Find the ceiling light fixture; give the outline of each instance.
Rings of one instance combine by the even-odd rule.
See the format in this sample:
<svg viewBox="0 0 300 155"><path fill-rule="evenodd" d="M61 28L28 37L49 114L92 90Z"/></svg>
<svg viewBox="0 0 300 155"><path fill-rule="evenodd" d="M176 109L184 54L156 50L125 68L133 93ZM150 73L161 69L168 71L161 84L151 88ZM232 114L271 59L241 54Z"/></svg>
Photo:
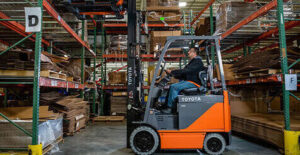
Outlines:
<svg viewBox="0 0 300 155"><path fill-rule="evenodd" d="M187 2L179 2L179 7L185 7L187 4Z"/></svg>

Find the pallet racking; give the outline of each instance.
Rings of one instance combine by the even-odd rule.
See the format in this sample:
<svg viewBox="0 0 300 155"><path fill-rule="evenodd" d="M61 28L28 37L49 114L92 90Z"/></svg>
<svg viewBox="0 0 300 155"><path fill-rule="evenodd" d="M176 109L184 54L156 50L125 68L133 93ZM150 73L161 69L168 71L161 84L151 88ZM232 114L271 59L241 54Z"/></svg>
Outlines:
<svg viewBox="0 0 300 155"><path fill-rule="evenodd" d="M0 115L8 121L26 134L32 137L32 142L29 148L33 154L37 152L41 151L42 147L38 142L38 138L39 110L39 101L40 87L60 88L69 89L76 89L81 90L81 97L83 97L83 89L86 87L84 83L84 68L85 50L88 50L89 54L93 56L95 61L97 55L93 52L96 51L96 38L94 41L94 50L92 50L88 43L84 41L84 31L86 27L82 26L82 34L81 39L77 34L67 23L59 14L52 5L51 6L47 0L38 0L34 1L15 1L1 2L0 21L1 28L8 30L9 33L14 33L19 35L14 35L17 39L21 36L26 37L15 43L8 39L1 37L0 41L10 47L6 50L1 52L1 54L7 52L11 49L18 46L22 43L29 44L28 40L35 43L34 69L34 73L32 77L24 81L24 78L20 78L16 77L12 81L8 81L3 77L0 83L1 86L9 86L18 87L26 85L33 85L33 112L32 129L32 133L30 133L17 124L12 121L4 115L0 113ZM57 51L66 54L68 53L60 49L64 46L57 47L53 46L51 42L41 36L49 37L49 33L42 33L45 31L43 29L54 29L59 26L62 27L64 31L63 33L68 35L66 38L72 38L74 43L79 43L79 47L82 46L81 59L81 83L75 82L64 81L57 79L53 79L45 77L40 77L40 73L41 53L42 49L46 47L49 52L53 49ZM11 10L21 9L25 7L39 7L43 10L42 13L42 17L48 20L42 25L43 27L40 32L30 33L25 32L24 19L19 16L24 17L23 11L18 12L18 18L16 19L9 16L16 16ZM93 91L93 113L95 113L95 92L96 87L92 87ZM55 27L48 26L45 23L55 24ZM15 148L0 148L0 150L5 150L9 149L12 150ZM29 150L26 148L21 149L16 150ZM9 15L4 14L5 11L7 11ZM53 39L57 39L62 36L58 36L58 38L51 38ZM95 78L95 73L94 73L93 73ZM43 24L43 18L42 21Z"/></svg>

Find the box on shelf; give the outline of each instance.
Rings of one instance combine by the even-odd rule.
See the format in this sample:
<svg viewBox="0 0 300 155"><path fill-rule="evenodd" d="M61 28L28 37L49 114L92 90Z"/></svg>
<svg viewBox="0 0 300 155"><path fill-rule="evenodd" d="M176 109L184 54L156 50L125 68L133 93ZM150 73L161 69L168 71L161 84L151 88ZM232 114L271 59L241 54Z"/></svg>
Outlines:
<svg viewBox="0 0 300 155"><path fill-rule="evenodd" d="M224 32L242 20L250 15L256 11L257 11L257 7L256 3L235 2L224 2L224 3L220 5L217 11L216 18L216 32L222 33L223 32ZM255 29L259 30L259 26L257 21L253 21L251 22L245 26L244 26L240 29L249 29L253 30Z"/></svg>
<svg viewBox="0 0 300 155"><path fill-rule="evenodd" d="M208 17L206 18L200 18L199 22L197 23L195 31L195 35L199 36L206 35L210 35L210 18Z"/></svg>
<svg viewBox="0 0 300 155"><path fill-rule="evenodd" d="M126 115L127 111L127 97L113 96L111 96L110 99L110 111L111 115Z"/></svg>
<svg viewBox="0 0 300 155"><path fill-rule="evenodd" d="M181 31L152 31L151 33L150 48L151 46L150 51L152 52L156 52L160 50L164 45L166 41L168 36L181 36ZM180 49L173 49L176 50L182 50Z"/></svg>
<svg viewBox="0 0 300 155"><path fill-rule="evenodd" d="M147 7L156 6L172 7L178 7L179 1L180 0L147 0Z"/></svg>
<svg viewBox="0 0 300 155"><path fill-rule="evenodd" d="M111 85L125 85L127 82L127 72L121 71L117 72L109 72L108 75L108 84Z"/></svg>

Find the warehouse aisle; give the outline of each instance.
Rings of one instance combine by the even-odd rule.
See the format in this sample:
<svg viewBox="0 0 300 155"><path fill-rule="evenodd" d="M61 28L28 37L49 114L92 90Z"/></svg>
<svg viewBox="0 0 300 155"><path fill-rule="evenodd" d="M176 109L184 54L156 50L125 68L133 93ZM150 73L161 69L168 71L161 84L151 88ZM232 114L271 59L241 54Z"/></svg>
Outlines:
<svg viewBox="0 0 300 155"><path fill-rule="evenodd" d="M54 155L106 155L131 155L133 154L131 150L126 148L126 129L125 122L121 123L102 123L98 122L93 125L87 127L80 132L80 134L76 134L75 136L65 137L65 140L63 144L60 144L60 152L54 153ZM280 154L276 149L255 144L255 143L247 141L236 136L233 136L233 142L231 146L227 148L224 154L227 155L251 155L255 154L266 155L278 155ZM166 151L166 152L157 153L157 155L162 154L186 154L199 154L195 151L183 152Z"/></svg>

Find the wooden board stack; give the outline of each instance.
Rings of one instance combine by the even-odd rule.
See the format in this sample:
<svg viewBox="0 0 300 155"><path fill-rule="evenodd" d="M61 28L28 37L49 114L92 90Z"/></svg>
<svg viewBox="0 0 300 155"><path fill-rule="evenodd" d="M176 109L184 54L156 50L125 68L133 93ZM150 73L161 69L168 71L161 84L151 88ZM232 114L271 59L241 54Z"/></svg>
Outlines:
<svg viewBox="0 0 300 155"><path fill-rule="evenodd" d="M231 68L234 73L235 71L235 78L244 78L262 76L273 74L277 74L281 72L280 57L280 53L278 48L276 48L271 50L254 53L250 55L245 56L235 63L233 64ZM289 64L291 64L300 58L300 49L298 48L294 48L290 47L292 48L288 48L287 52L288 56L288 60ZM300 65L298 64L292 68L291 73L299 73L300 71Z"/></svg>

